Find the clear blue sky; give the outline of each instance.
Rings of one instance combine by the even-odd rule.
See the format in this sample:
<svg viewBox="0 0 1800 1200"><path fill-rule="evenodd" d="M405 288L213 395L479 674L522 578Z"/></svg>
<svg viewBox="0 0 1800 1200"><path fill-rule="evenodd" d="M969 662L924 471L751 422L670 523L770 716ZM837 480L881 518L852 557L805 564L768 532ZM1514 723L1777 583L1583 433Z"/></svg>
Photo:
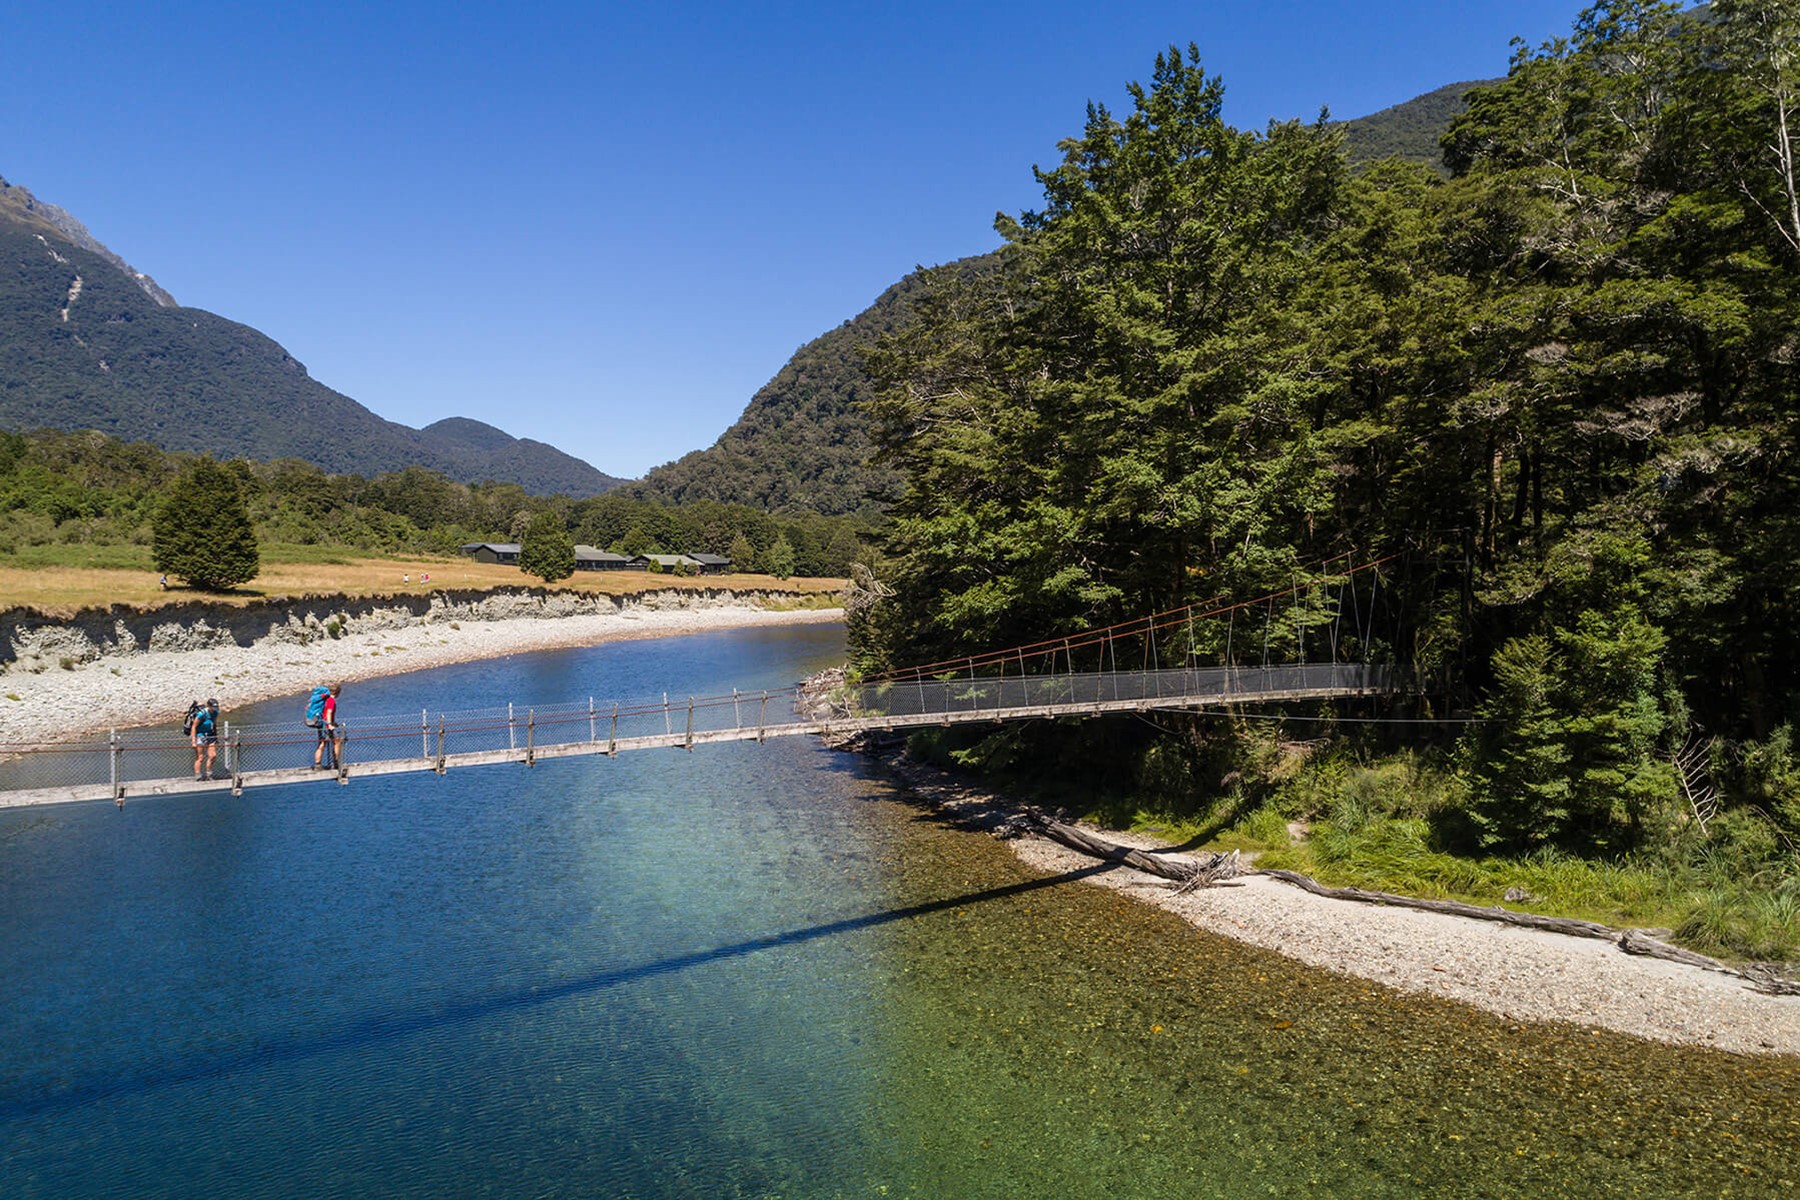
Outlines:
<svg viewBox="0 0 1800 1200"><path fill-rule="evenodd" d="M1578 0L1486 0L1390 3L1035 0L595 3L59 3L11 5L0 46L0 175L71 211L100 240L188 304L253 325L281 343L319 379L388 418L416 426L457 414L555 444L611 473L629 477L712 442L799 346L854 315L908 271L994 248L993 214L1037 205L1031 167L1055 162L1057 139L1079 132L1088 99L1124 109L1126 81L1148 78L1157 51L1192 40L1227 85L1229 120L1258 129L1271 117L1360 116L1448 82L1504 74L1513 35L1534 43L1568 32Z"/></svg>

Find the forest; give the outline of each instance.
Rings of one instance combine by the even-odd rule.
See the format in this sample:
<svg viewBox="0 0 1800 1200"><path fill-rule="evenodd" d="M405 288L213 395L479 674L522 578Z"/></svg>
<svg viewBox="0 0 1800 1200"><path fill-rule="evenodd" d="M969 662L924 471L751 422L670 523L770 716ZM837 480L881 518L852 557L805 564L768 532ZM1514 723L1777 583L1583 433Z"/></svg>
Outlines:
<svg viewBox="0 0 1800 1200"><path fill-rule="evenodd" d="M866 522L850 517L778 516L744 505L701 500L672 506L612 492L581 499L531 496L517 483L462 484L421 466L375 475L334 474L294 458L265 463L236 458L223 464L235 480L260 542L290 556L351 551L381 554L455 554L467 542L517 540L538 514L552 513L576 542L625 553L704 552L731 556L738 570L762 570L780 543L782 564L798 575L842 577L859 551ZM44 430L30 433L0 432L0 561L27 567L58 564L150 570L153 522L183 468L195 457L90 431L73 433Z"/></svg>
<svg viewBox="0 0 1800 1200"><path fill-rule="evenodd" d="M1112 815L1229 839L1346 882L1498 901L1508 885L1564 910L1669 925L1691 946L1779 959L1800 947L1800 750L1794 746L1800 532L1800 5L1793 0L1722 0L1705 8L1621 0L1583 9L1566 38L1516 49L1507 78L1476 88L1442 140L1444 170L1395 160L1353 169L1329 119L1237 130L1220 116L1226 87L1191 46L1162 53L1122 114L1094 104L1052 168L1037 171L1043 207L997 219L1005 243L992 270L928 272L910 300L915 316L869 351L876 458L907 481L883 534L877 588L851 625L861 671L1067 635L1211 597L1282 591L1338 554L1398 555L1386 583L1398 622L1380 651L1431 680L1428 695L1405 703L1137 722L1105 721L938 741L934 751L1011 777L1106 796Z"/></svg>

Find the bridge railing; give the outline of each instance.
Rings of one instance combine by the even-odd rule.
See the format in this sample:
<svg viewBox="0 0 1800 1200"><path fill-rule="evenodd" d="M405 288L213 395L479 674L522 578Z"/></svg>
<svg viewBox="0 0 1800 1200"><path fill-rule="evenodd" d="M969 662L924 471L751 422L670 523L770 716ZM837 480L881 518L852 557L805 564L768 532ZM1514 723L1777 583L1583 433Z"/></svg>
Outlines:
<svg viewBox="0 0 1800 1200"><path fill-rule="evenodd" d="M1235 697L1251 700L1331 694L1393 691L1397 674L1392 667L1362 664L1321 663L1257 667L1229 667L1007 676L980 676L889 682L848 689L841 711L847 716L894 718L967 715L987 711L1047 710L1122 705L1153 707L1158 700L1174 705L1228 702Z"/></svg>
<svg viewBox="0 0 1800 1200"><path fill-rule="evenodd" d="M485 709L376 714L344 722L344 759L353 765L484 752L515 751L522 756L535 748L591 743L601 746L644 739L682 739L692 735L793 723L796 688L703 697L646 697L623 701L588 700L541 705L513 704ZM177 728L149 727L117 730L59 742L0 744L0 792L48 788L105 787L134 781L178 779L192 775L196 750ZM318 732L299 723L235 724L221 721L214 770L215 778L261 771L311 768L318 745Z"/></svg>
<svg viewBox="0 0 1800 1200"><path fill-rule="evenodd" d="M827 712L797 715L798 689L705 696L507 706L475 710L380 714L345 723L344 759L351 764L421 760L485 752L528 754L539 749L585 743L602 752L623 743L676 745L709 734L750 738L772 730L794 732L828 723L916 725L969 718L1041 715L1126 708L1173 707L1393 691L1394 668L1328 663L1262 667L1202 668L1015 676L983 675L849 686L830 697ZM178 729L129 729L50 745L0 745L0 792L56 788L112 788L135 781L180 779L191 775L196 752ZM298 723L231 726L221 723L214 777L311 767L318 744L317 732Z"/></svg>

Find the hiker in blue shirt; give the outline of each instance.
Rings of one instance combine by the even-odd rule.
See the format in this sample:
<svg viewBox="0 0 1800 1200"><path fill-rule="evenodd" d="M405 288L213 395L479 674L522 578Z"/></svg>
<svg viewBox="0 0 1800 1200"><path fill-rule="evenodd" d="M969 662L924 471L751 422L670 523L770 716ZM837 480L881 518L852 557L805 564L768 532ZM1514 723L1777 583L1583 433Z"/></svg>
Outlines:
<svg viewBox="0 0 1800 1200"><path fill-rule="evenodd" d="M218 700L210 697L204 706L197 710L191 723L191 737L195 752L194 772L196 781L212 779L217 750Z"/></svg>

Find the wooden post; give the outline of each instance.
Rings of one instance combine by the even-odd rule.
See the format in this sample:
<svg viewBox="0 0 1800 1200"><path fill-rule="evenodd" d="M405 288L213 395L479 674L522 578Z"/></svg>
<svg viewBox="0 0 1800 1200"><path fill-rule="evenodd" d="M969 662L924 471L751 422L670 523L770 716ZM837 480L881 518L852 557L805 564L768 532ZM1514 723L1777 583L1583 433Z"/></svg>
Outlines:
<svg viewBox="0 0 1800 1200"><path fill-rule="evenodd" d="M768 700L768 693L766 689L762 693L757 740L760 744L765 740L766 714L766 708Z"/></svg>
<svg viewBox="0 0 1800 1200"><path fill-rule="evenodd" d="M619 714L619 704L615 700L611 721L611 731L609 737L609 746L607 752L609 756L616 757L617 751L617 730Z"/></svg>
<svg viewBox="0 0 1800 1200"><path fill-rule="evenodd" d="M429 740L428 713L427 709L421 709L421 757L429 757Z"/></svg>
<svg viewBox="0 0 1800 1200"><path fill-rule="evenodd" d="M596 731L595 707L593 697L589 696L589 705L590 744L597 742Z"/></svg>
<svg viewBox="0 0 1800 1200"><path fill-rule="evenodd" d="M509 750L516 750L516 741L514 709L513 703L509 701L507 706L508 714Z"/></svg>
<svg viewBox="0 0 1800 1200"><path fill-rule="evenodd" d="M447 764L445 754L445 726L444 717L440 713L440 724L438 732L438 739L435 772L441 776L447 772Z"/></svg>
<svg viewBox="0 0 1800 1200"><path fill-rule="evenodd" d="M690 695L688 702L685 750L691 752L693 745L693 725L694 703L693 699Z"/></svg>
<svg viewBox="0 0 1800 1200"><path fill-rule="evenodd" d="M241 797L243 789L241 763L241 735L235 731L231 735L231 741L228 749L229 759L228 764L232 777L232 786L231 795Z"/></svg>
<svg viewBox="0 0 1800 1200"><path fill-rule="evenodd" d="M111 791L118 807L123 808L123 790L119 782L120 766L120 750L117 729L114 727L109 729L108 743L109 747L110 779Z"/></svg>
<svg viewBox="0 0 1800 1200"><path fill-rule="evenodd" d="M534 708L528 708L528 719L527 728L528 736L525 763L528 767L535 765L535 723Z"/></svg>

